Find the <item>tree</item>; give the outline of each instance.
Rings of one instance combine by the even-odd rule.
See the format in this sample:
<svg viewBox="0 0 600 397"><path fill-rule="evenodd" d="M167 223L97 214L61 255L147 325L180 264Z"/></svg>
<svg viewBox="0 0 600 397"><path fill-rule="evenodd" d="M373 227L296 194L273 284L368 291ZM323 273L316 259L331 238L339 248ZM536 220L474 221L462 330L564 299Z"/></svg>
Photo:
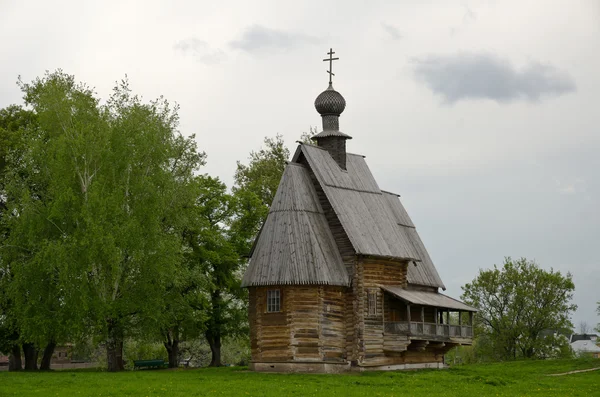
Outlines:
<svg viewBox="0 0 600 397"><path fill-rule="evenodd" d="M596 308L596 311L600 317L600 302L597 302L598 306L598 308ZM599 332L600 332L600 323L598 323L598 325L596 327L596 331Z"/></svg>
<svg viewBox="0 0 600 397"><path fill-rule="evenodd" d="M185 206L180 214L185 218L181 228L182 238L182 253L180 262L177 264L175 273L167 285L165 304L160 326L160 335L163 344L167 350L170 368L175 368L179 366L180 343L191 338L196 338L202 334L207 317L206 312L206 292L209 287L209 279L201 262L195 253L195 248L199 242L198 230L205 221L203 217L201 204L206 177L202 175L194 177L182 194L190 195L190 200L186 200L190 205Z"/></svg>
<svg viewBox="0 0 600 397"><path fill-rule="evenodd" d="M500 359L514 359L518 357L533 358L542 350L544 340L542 331L573 329L568 316L577 307L571 303L574 287L571 274L564 276L559 272L543 270L536 264L523 258L517 261L506 258L503 267L486 270L480 270L478 276L471 282L462 287L463 291L462 300L480 309L476 317L481 327L482 336L489 338L495 356Z"/></svg>
<svg viewBox="0 0 600 397"><path fill-rule="evenodd" d="M223 339L227 337L236 337L247 333L247 325L245 307L246 296L245 292L240 286L240 267L242 263L238 254L230 226L232 217L234 213L234 202L232 196L226 192L226 186L216 178L205 176L201 188L196 205L198 217L195 223L197 227L190 235L189 242L195 260L200 266L208 281L204 300L196 302L196 310L205 310L206 316L204 324L204 335L211 349L211 359L210 366L221 366L221 350Z"/></svg>
<svg viewBox="0 0 600 397"><path fill-rule="evenodd" d="M181 225L176 219L182 206L191 204L180 201L181 186L185 186L202 162L203 154L197 152L193 139L184 139L177 131L178 122L177 109L161 98L146 104L131 93L126 80L117 85L106 105L101 105L92 90L60 70L28 83L20 83L26 102L38 116L40 128L27 135L28 159L12 169L8 191L17 201L9 206L9 225L11 232L8 239L7 260L15 271L10 292L18 309L20 330L26 335L39 340L74 338L93 331L106 345L108 369L114 371L123 369L123 339L138 327L159 323L166 285L181 257Z"/></svg>
<svg viewBox="0 0 600 397"><path fill-rule="evenodd" d="M234 338L247 335L247 292L239 286L242 273L253 239L267 216L269 207L274 197L289 156L289 150L285 147L282 136L278 135L274 138L264 138L265 147L250 153L250 161L247 166L238 161L234 177L235 183L232 195L227 194L225 185L217 179L206 177L204 181L204 191L199 196L199 217L196 223L199 227L195 232L190 242L198 262L202 264L209 281L207 295L203 305L207 315L204 334L211 350L211 366L221 366L221 346L224 338Z"/></svg>
<svg viewBox="0 0 600 397"><path fill-rule="evenodd" d="M232 225L232 233L239 255L247 256L254 238L258 233L267 216L269 208L274 198L290 154L289 150L285 145L280 134L274 138L264 137L264 148L250 153L248 166L237 161L237 167L234 177L233 198L235 202L235 213Z"/></svg>
<svg viewBox="0 0 600 397"><path fill-rule="evenodd" d="M4 261L2 247L10 234L10 230L5 221L9 203L15 199L7 190L7 175L9 171L8 165L22 161L25 149L23 136L26 129L34 129L37 124L37 118L33 112L16 105L12 105L0 110L0 290L7 291L13 278L13 273L10 266ZM17 322L17 317L12 299L5 292L0 298L0 351L9 353L9 370L13 371L22 369L19 328ZM37 363L33 354L35 350L31 344L24 344L26 363L26 368L34 369Z"/></svg>
<svg viewBox="0 0 600 397"><path fill-rule="evenodd" d="M590 332L591 331L591 327L589 325L586 321L580 321L579 326L579 333L582 334L586 334Z"/></svg>

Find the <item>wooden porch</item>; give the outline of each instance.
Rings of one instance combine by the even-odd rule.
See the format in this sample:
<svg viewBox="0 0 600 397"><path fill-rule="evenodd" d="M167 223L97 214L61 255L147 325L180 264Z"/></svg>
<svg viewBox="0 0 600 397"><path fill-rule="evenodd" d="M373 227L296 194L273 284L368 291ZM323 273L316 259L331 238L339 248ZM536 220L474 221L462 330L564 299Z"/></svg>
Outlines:
<svg viewBox="0 0 600 397"><path fill-rule="evenodd" d="M441 347L448 345L471 344L473 336L473 320L474 310L461 302L437 293L425 291L409 291L385 285L384 289L383 310L384 350L398 352L412 347L419 348L430 345L435 345Z"/></svg>
<svg viewBox="0 0 600 397"><path fill-rule="evenodd" d="M464 338L469 339L473 337L472 325L456 325L419 322L398 321L396 322L386 322L384 325L384 334L408 335L417 339L435 339Z"/></svg>

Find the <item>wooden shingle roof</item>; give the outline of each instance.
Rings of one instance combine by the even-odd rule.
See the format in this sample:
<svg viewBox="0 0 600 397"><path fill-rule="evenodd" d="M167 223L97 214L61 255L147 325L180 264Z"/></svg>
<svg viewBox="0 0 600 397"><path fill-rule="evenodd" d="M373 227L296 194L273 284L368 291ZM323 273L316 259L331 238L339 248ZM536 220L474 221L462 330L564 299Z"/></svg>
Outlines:
<svg viewBox="0 0 600 397"><path fill-rule="evenodd" d="M256 241L249 264L242 281L242 286L318 284L348 286L350 281L311 180L307 169L299 164L289 163L285 170L267 218Z"/></svg>
<svg viewBox="0 0 600 397"><path fill-rule="evenodd" d="M464 303L450 297L437 292L427 291L412 290L399 286L389 286L388 285L380 287L385 291L411 304L436 307L464 311L477 312L477 309Z"/></svg>
<svg viewBox="0 0 600 397"><path fill-rule="evenodd" d="M410 239L409 233L405 228L399 227L397 222L390 212L390 207L375 180L362 156L348 153L347 158L347 170L342 170L329 154L321 148L303 143L301 150L310 165L351 242L357 254L395 258L403 260L420 261L418 254Z"/></svg>
<svg viewBox="0 0 600 397"><path fill-rule="evenodd" d="M408 283L446 289L412 221L400 201L398 196L380 189L363 156L347 153L347 170L342 170L325 149L309 144L301 144L292 161L298 160L300 153L304 155L340 221L357 254L377 256L411 261L407 273Z"/></svg>
<svg viewBox="0 0 600 397"><path fill-rule="evenodd" d="M242 282L243 286L302 284L320 284L348 286L350 281L318 197L309 170L296 162L303 156L336 215L357 254L409 261L407 279L410 284L441 288L445 287L413 223L396 194L381 191L363 157L355 154L347 154L347 169L343 170L325 149L309 144L301 144L290 164L286 167L268 216L255 243L248 268Z"/></svg>
<svg viewBox="0 0 600 397"><path fill-rule="evenodd" d="M408 268L407 277L408 283L441 288L446 289L414 225L407 212L402 204L399 196L393 193L382 191L383 194L389 207L390 212L396 221L399 227L405 229L413 245L417 251L420 262L409 264Z"/></svg>

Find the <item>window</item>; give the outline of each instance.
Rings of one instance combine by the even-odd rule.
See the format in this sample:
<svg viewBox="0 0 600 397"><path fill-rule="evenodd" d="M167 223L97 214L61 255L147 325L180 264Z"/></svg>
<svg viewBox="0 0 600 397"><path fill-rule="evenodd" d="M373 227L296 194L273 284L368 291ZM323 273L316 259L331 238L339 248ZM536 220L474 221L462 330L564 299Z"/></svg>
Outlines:
<svg viewBox="0 0 600 397"><path fill-rule="evenodd" d="M270 313L275 312L279 312L281 311L281 307L280 290L268 290L267 293L267 312Z"/></svg>
<svg viewBox="0 0 600 397"><path fill-rule="evenodd" d="M368 315L372 316L377 315L377 293L374 291L370 291L367 296L368 300Z"/></svg>

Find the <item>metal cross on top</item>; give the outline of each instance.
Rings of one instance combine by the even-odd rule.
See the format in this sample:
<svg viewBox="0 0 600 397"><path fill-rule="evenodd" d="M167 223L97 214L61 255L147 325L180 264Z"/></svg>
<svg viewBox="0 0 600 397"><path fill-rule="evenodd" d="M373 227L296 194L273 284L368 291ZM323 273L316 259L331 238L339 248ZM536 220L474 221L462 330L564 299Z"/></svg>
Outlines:
<svg viewBox="0 0 600 397"><path fill-rule="evenodd" d="M335 75L332 71L332 67L334 59L335 60L339 60L339 58L333 58L333 54L335 54L335 51L334 53L331 47L330 50L327 54L329 55L329 58L325 59L322 60L325 61L329 61L329 70L327 70L327 72L329 75L329 83L331 86L332 82L332 76L336 76Z"/></svg>

